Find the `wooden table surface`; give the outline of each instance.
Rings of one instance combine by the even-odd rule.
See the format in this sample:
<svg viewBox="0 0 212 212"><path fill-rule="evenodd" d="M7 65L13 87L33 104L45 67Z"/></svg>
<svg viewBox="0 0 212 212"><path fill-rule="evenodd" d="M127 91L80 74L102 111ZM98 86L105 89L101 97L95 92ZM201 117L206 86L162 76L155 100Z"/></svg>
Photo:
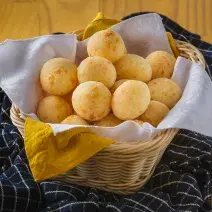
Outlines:
<svg viewBox="0 0 212 212"><path fill-rule="evenodd" d="M47 34L58 31L67 32L74 30L83 28L94 18L98 11L102 11L107 17L121 19L122 17L134 12L145 11L154 11L168 16L190 31L200 34L202 39L212 43L212 0L0 0L0 12L1 16L0 21L0 42L7 38L14 39L20 39Z"/></svg>

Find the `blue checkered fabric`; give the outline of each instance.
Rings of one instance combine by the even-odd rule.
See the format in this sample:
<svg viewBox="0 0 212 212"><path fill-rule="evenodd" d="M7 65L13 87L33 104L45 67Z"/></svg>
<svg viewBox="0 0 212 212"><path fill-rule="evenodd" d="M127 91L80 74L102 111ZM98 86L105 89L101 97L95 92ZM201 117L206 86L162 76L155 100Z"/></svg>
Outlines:
<svg viewBox="0 0 212 212"><path fill-rule="evenodd" d="M12 125L9 114L11 102L2 90L0 92L0 211L10 212L14 211L27 212L41 211L44 212L54 212L58 211L63 212L72 211L81 212L95 212L99 211L104 212L126 212L130 211L137 212L150 211L148 212L185 211L212 211L211 198L212 153L212 138L208 137L186 130L181 130L166 151L162 159L148 183L136 193L132 195L123 196L94 189L50 180L39 183L34 182L33 178L30 171L24 148L23 140L16 127ZM208 43L201 41L200 36L187 31L177 24L166 17L162 16L166 30L171 32L175 39L183 40L191 43L200 49L204 56L207 62L207 72L212 75L212 45Z"/></svg>

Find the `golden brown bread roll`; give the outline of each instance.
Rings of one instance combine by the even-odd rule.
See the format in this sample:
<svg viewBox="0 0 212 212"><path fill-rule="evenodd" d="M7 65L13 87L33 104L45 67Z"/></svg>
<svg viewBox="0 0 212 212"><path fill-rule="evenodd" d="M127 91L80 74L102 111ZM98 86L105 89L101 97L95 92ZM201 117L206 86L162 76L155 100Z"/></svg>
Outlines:
<svg viewBox="0 0 212 212"><path fill-rule="evenodd" d="M96 121L101 119L107 116L110 111L111 107L111 94L107 87L102 83L93 81L89 81L81 84L74 90L72 97L72 104L75 111L79 116L87 120L92 121Z"/></svg>
<svg viewBox="0 0 212 212"><path fill-rule="evenodd" d="M47 96L41 100L38 106L37 113L38 118L42 121L44 122L51 123L59 123L63 120L68 116L73 113L73 112L70 106L63 98L56 96Z"/></svg>
<svg viewBox="0 0 212 212"><path fill-rule="evenodd" d="M88 55L91 56L99 56L107 59L113 63L115 62L125 54L126 54L126 48L124 43L120 35L114 31L110 29L106 29L95 33L95 34L91 36L88 42L87 47Z"/></svg>
<svg viewBox="0 0 212 212"><path fill-rule="evenodd" d="M129 79L124 79L116 81L112 87L111 86L110 92L113 94L118 87L122 84L128 80Z"/></svg>
<svg viewBox="0 0 212 212"><path fill-rule="evenodd" d="M147 122L151 124L152 126L157 127L159 123L163 120L168 113L169 112L169 108L164 104L160 102L153 100L151 100L149 105L147 109L147 110L138 118L144 122Z"/></svg>
<svg viewBox="0 0 212 212"><path fill-rule="evenodd" d="M182 95L182 91L180 87L172 80L165 78L156 78L148 83L148 85L151 95L151 99L154 100L158 101L166 105L170 109L179 101Z"/></svg>
<svg viewBox="0 0 212 212"><path fill-rule="evenodd" d="M118 87L115 91L112 98L112 109L115 116L122 120L130 120L135 119L145 112L150 102L150 92L147 85L144 83L140 81L132 80L128 80Z"/></svg>
<svg viewBox="0 0 212 212"><path fill-rule="evenodd" d="M108 60L104 58L97 56L93 56L95 57L88 57L80 63L79 67L78 68L78 77L79 83L82 83L88 81L93 81L102 82L105 86L109 88L112 87L115 82L116 78L116 72L115 68L112 63Z"/></svg>
<svg viewBox="0 0 212 212"><path fill-rule="evenodd" d="M69 116L61 122L61 124L65 124L76 125L88 125L88 123L83 119L79 116L77 115L71 115Z"/></svg>
<svg viewBox="0 0 212 212"><path fill-rule="evenodd" d="M123 121L119 119L115 116L113 116L115 115L111 113L102 119L98 121L94 122L94 125L99 126L109 127L113 127L118 125L122 123Z"/></svg>
<svg viewBox="0 0 212 212"><path fill-rule="evenodd" d="M40 75L40 81L42 89L46 92L53 95L62 96L68 93L74 89L77 85L78 82L77 77L77 68L76 66L71 60L63 58L53 58L45 63L41 70Z"/></svg>
<svg viewBox="0 0 212 212"><path fill-rule="evenodd" d="M146 60L148 61L152 68L152 79L159 78L163 78L163 77L167 78L171 78L171 77L173 73L174 68L176 60L176 58L172 55L167 52L163 51L156 51L147 56Z"/></svg>
<svg viewBox="0 0 212 212"><path fill-rule="evenodd" d="M114 64L117 72L117 79L128 79L137 80L145 82L149 82L151 80L152 74L152 69L150 65L147 61L147 60L142 57L139 56L134 54L127 54L122 57Z"/></svg>

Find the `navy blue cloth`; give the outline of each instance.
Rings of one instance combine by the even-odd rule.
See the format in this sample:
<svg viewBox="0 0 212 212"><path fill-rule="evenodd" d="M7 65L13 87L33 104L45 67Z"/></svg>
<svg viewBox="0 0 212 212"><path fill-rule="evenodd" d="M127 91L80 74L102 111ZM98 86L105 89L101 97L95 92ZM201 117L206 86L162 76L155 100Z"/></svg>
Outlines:
<svg viewBox="0 0 212 212"><path fill-rule="evenodd" d="M50 180L39 183L34 182L33 178L29 169L27 158L25 153L23 140L16 127L12 125L9 114L11 105L10 101L2 90L0 92L0 211L9 211L32 212L36 211L49 212L54 212L59 211L64 212L68 211L81 212L94 212L98 211L105 212L126 212L130 211L137 212L147 211L152 212L157 211L161 212L172 211L212 211L211 200L212 151L212 138L208 137L186 130L181 130L174 139L167 149L162 159L148 183L136 193L132 195L123 196L94 189ZM166 30L171 32L176 39L187 41L198 47L205 57L207 64L207 72L212 74L212 45L200 40L200 36L187 31L166 17L162 16Z"/></svg>

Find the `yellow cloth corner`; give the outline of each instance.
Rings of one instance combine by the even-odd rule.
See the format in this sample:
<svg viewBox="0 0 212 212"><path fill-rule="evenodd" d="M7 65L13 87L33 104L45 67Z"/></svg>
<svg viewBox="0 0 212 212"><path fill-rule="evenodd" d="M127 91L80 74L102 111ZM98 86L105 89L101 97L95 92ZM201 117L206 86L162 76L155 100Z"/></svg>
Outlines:
<svg viewBox="0 0 212 212"><path fill-rule="evenodd" d="M91 36L96 32L109 28L116 24L120 22L120 21L113 19L108 19L104 17L103 13L99 12L95 18L86 28L83 35L83 40Z"/></svg>
<svg viewBox="0 0 212 212"><path fill-rule="evenodd" d="M175 57L181 56L180 55L180 53L177 47L176 42L173 37L171 33L169 32L167 32L167 37L172 50Z"/></svg>
<svg viewBox="0 0 212 212"><path fill-rule="evenodd" d="M102 149L115 142L114 140L102 137L95 134L90 130L86 128L81 127L65 131L54 136L52 128L47 124L34 120L30 118L27 118L25 124L25 148L31 170L35 181L42 181L49 178L56 176L69 170L82 163Z"/></svg>
<svg viewBox="0 0 212 212"><path fill-rule="evenodd" d="M102 12L98 12L96 16L92 21L91 23L97 20L104 19L104 14Z"/></svg>

